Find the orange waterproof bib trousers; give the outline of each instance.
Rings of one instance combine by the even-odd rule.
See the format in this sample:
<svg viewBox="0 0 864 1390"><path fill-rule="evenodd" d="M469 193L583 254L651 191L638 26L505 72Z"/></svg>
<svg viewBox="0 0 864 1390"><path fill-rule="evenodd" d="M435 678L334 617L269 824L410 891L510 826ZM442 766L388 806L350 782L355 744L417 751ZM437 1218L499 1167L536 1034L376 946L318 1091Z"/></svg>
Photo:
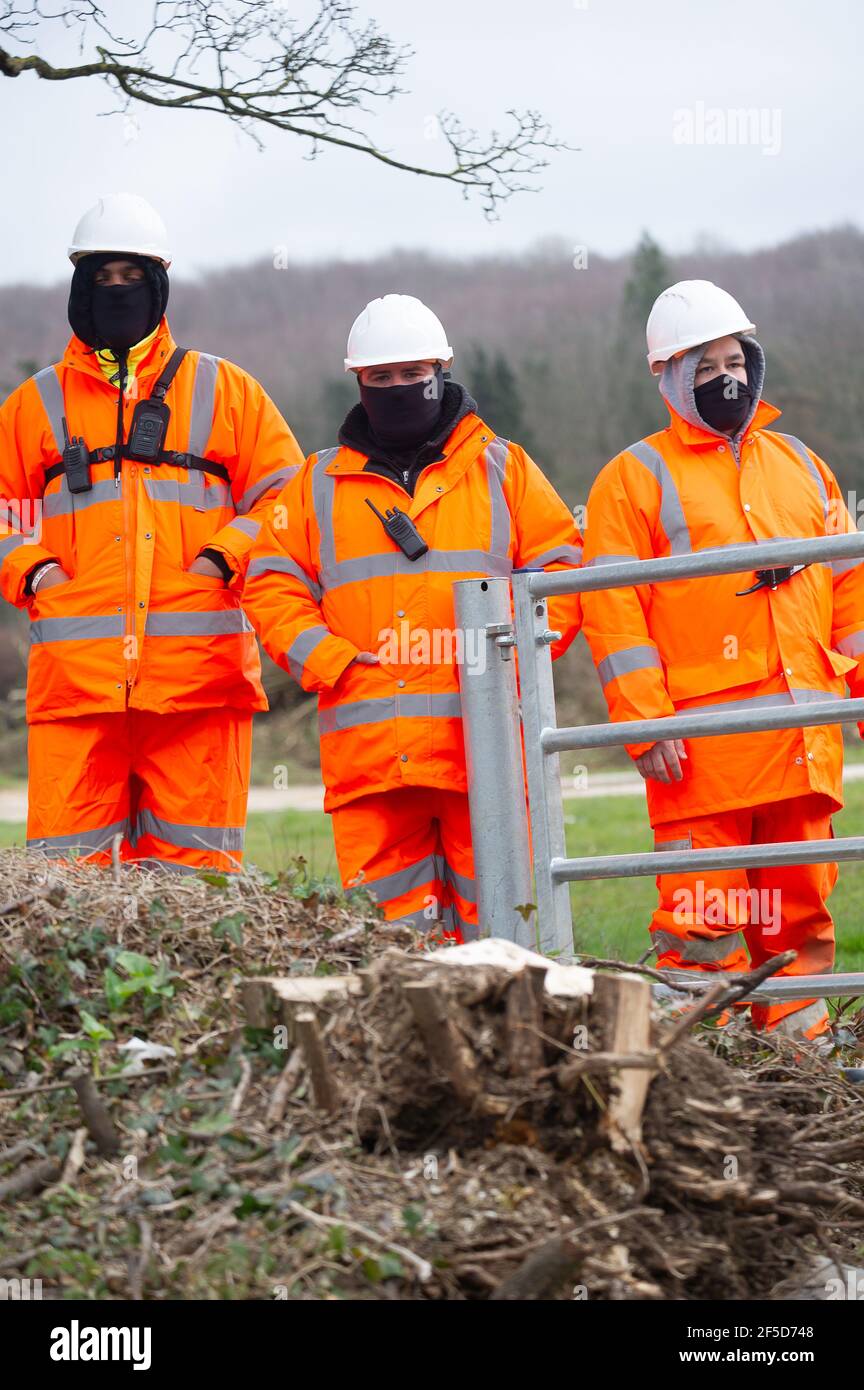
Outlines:
<svg viewBox="0 0 864 1390"><path fill-rule="evenodd" d="M202 868L236 872L242 860L251 753L252 714L231 710L203 710L167 716L131 709L125 714L90 716L32 724L29 731L29 770L28 847L44 850L53 857L79 857L98 864L110 863L113 838L121 833L120 858L191 874Z"/></svg>
<svg viewBox="0 0 864 1390"><path fill-rule="evenodd" d="M345 887L364 887L376 899L387 920L404 920L436 937L459 941L475 939L479 934L468 799L466 793L448 792L433 788L405 788L355 799L331 812L339 869Z"/></svg>
<svg viewBox="0 0 864 1390"><path fill-rule="evenodd" d="M660 969L744 972L792 948L799 954L783 975L831 973L834 961L834 923L825 903L839 876L837 864L809 865L739 869L701 874L660 875L657 879L659 902L650 927ZM831 838L832 801L828 797L812 794L755 807L662 824L655 830L655 850L701 849L751 843L758 844ZM829 1029L828 1012L822 999L750 1005L755 1026L786 1032L783 1021L794 1016L794 1032L812 1038Z"/></svg>

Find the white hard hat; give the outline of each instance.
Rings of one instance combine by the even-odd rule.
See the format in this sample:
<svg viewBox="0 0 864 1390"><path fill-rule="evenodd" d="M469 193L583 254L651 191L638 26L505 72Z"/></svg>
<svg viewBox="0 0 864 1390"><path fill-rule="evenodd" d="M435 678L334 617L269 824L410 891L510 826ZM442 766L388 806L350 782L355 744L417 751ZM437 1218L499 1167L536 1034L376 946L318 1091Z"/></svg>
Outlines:
<svg viewBox="0 0 864 1390"><path fill-rule="evenodd" d="M369 366L398 362L433 360L448 365L453 357L453 350L447 341L446 333L438 317L421 301L413 296L390 294L371 301L355 320L349 334L344 364L346 372Z"/></svg>
<svg viewBox="0 0 864 1390"><path fill-rule="evenodd" d="M82 216L76 227L68 253L74 264L83 255L100 252L123 252L145 256L161 261L167 268L171 262L167 230L160 216L142 196L129 193L117 193L104 196Z"/></svg>
<svg viewBox="0 0 864 1390"><path fill-rule="evenodd" d="M755 325L749 322L740 304L728 293L708 280L681 281L664 291L656 299L649 316L646 329L648 353L647 358L652 374L659 375L665 362L691 348L725 336L755 333Z"/></svg>

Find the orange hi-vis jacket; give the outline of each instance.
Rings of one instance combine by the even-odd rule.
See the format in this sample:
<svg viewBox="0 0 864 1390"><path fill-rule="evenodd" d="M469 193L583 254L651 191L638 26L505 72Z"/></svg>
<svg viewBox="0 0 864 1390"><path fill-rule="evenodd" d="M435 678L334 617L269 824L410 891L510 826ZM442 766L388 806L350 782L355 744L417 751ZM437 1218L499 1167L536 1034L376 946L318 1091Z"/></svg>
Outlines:
<svg viewBox="0 0 864 1390"><path fill-rule="evenodd" d="M509 575L514 568L570 569L581 562L580 537L570 511L541 472L519 446L499 439L473 412L458 422L443 448L444 457L423 469L412 498L392 480L364 470L368 457L348 446L314 453L281 494L254 547L244 590L244 604L273 660L291 672L306 690L319 692L319 726L327 811L358 797L407 786L426 786L465 792L467 785L457 666L460 634L455 632L453 584L460 579ZM393 505L408 513L430 549L414 562L403 555L366 503L368 497L382 513ZM550 625L563 635L552 654L563 651L579 629L580 607L575 595L549 604ZM360 651L381 652L379 665L350 664Z"/></svg>
<svg viewBox="0 0 864 1390"><path fill-rule="evenodd" d="M648 719L711 708L742 709L841 698L848 683L854 697L864 696L864 563L856 559L811 565L778 587L736 596L755 582L755 574L735 574L584 594L585 629L613 720ZM733 445L671 413L671 426L624 450L601 471L589 495L585 545L586 564L662 557L745 543L814 537L855 530L835 479L825 463L793 437L766 428L781 412L762 401L742 441L739 460ZM818 792L842 806L842 734L837 725L687 740L682 783L646 783L651 825ZM627 749L635 758L652 745L640 743Z"/></svg>
<svg viewBox="0 0 864 1390"><path fill-rule="evenodd" d="M70 436L82 436L91 451L115 445L118 431L118 388L107 381L93 353L73 336L61 363L24 382L0 408L0 591L9 602L30 609L31 627L27 712L30 723L137 708L159 713L226 706L241 710L266 709L255 635L240 605L241 578L264 510L304 459L290 430L259 384L232 363L192 350L183 360L165 398L171 414L164 447L221 463L230 480L172 464L145 465L124 457L117 477L113 460L91 464L92 490L73 494L62 474L45 483L45 471L61 461L64 415ZM121 406L126 441L136 400L148 397L176 347L164 319ZM25 596L25 576L40 560L57 559L71 576L71 581ZM233 582L184 572L205 545L222 552L235 574Z"/></svg>

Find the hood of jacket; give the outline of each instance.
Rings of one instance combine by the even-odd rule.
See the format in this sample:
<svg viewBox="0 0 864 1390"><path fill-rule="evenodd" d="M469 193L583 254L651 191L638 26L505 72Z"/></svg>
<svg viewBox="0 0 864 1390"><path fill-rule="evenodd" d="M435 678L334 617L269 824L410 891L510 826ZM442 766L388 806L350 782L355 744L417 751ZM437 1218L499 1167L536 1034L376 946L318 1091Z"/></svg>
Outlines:
<svg viewBox="0 0 864 1390"><path fill-rule="evenodd" d="M691 349L677 358L670 359L665 365L659 379L659 389L671 411L692 427L724 440L731 437L707 424L699 413L695 398L695 374L704 350L704 344ZM746 359L748 383L753 394L751 409L744 423L732 438L736 442L743 438L753 421L761 401L765 375L765 355L761 346L753 337L742 337L740 341Z"/></svg>

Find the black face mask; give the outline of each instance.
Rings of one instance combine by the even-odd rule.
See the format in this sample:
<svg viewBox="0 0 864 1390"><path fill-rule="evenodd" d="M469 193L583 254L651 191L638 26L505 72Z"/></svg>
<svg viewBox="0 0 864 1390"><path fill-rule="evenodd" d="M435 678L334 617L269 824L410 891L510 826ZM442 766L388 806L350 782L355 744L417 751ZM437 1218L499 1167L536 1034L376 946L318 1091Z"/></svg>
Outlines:
<svg viewBox="0 0 864 1390"><path fill-rule="evenodd" d="M77 337L96 350L109 349L123 353L149 336L159 324L167 306L169 287L167 273L163 266L148 258L104 253L83 258L76 266L72 281L68 309L69 322ZM127 259L144 270L144 280L114 286L95 284L94 279L96 272L110 260Z"/></svg>
<svg viewBox="0 0 864 1390"><path fill-rule="evenodd" d="M423 445L432 437L440 419L443 401L443 372L440 364L436 364L434 376L428 380L407 385L384 387L372 387L360 384L360 396L375 438L383 445L396 449Z"/></svg>
<svg viewBox="0 0 864 1390"><path fill-rule="evenodd" d="M122 285L93 285L91 304L92 318L97 337L111 348L119 351L127 350L148 336L152 330L151 297L150 288L146 280Z"/></svg>
<svg viewBox="0 0 864 1390"><path fill-rule="evenodd" d="M753 396L749 384L740 382L737 378L721 374L695 389L694 398L699 415L710 427L720 432L735 431L741 428L751 411Z"/></svg>

